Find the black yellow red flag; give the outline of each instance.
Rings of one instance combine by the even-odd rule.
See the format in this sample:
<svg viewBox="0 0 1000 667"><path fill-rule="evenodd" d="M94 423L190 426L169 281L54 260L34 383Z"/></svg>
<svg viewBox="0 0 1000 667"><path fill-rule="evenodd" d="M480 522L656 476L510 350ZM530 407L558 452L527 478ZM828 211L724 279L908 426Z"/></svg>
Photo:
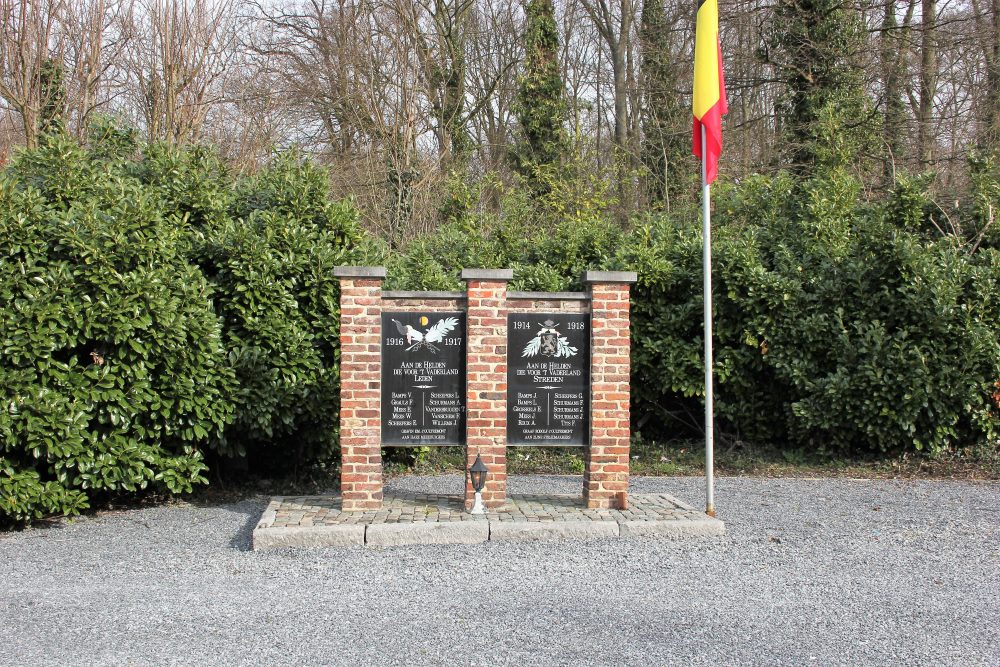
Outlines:
<svg viewBox="0 0 1000 667"><path fill-rule="evenodd" d="M705 161L706 183L712 183L717 175L717 164L722 148L722 137L721 116L728 112L718 25L718 0L700 0L697 13L693 95L693 153ZM705 127L706 155L702 155L701 128Z"/></svg>

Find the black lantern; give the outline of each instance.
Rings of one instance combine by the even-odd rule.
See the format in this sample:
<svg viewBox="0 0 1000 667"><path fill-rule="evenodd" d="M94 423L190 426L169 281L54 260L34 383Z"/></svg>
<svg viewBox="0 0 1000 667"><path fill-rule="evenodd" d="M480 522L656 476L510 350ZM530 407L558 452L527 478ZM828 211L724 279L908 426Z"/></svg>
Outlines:
<svg viewBox="0 0 1000 667"><path fill-rule="evenodd" d="M488 470L477 451L477 456L475 461L469 469L470 480L473 488L476 493L481 493L485 485L486 477Z"/></svg>

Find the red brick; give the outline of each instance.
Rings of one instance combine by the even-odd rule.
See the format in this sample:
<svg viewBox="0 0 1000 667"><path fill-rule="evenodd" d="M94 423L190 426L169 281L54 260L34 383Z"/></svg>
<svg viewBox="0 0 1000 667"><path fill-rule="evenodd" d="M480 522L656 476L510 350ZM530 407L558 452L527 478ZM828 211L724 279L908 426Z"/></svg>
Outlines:
<svg viewBox="0 0 1000 667"><path fill-rule="evenodd" d="M505 281L471 280L467 285L468 356L467 361L468 378L467 425L467 465L474 463L477 452L490 470L482 497L487 507L498 507L506 502L506 463L505 436L506 398L505 394L506 370L505 360L507 307L506 298L507 286ZM466 479L466 506L471 507L473 500L473 490Z"/></svg>
<svg viewBox="0 0 1000 667"><path fill-rule="evenodd" d="M382 503L382 467L379 447L380 383L380 336L378 332L381 308L381 279L341 279L341 376L341 441L342 463L341 487L344 509L349 510L377 508Z"/></svg>
<svg viewBox="0 0 1000 667"><path fill-rule="evenodd" d="M584 493L587 505L591 507L615 507L627 502L627 496L618 496L627 492L629 465L629 327L628 317L629 299L629 286L622 284L593 284L591 288L592 342L592 401L591 405L592 443L585 460L585 486Z"/></svg>

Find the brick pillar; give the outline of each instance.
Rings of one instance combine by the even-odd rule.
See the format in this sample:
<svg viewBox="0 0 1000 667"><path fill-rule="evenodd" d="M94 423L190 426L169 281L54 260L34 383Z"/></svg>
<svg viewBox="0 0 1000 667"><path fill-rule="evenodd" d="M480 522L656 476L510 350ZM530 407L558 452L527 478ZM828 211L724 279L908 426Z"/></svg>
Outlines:
<svg viewBox="0 0 1000 667"><path fill-rule="evenodd" d="M583 280L590 286L592 335L591 346L591 435L586 454L584 477L584 501L588 508L627 508L630 453L630 349L629 284L636 281L636 272L587 271Z"/></svg>
<svg viewBox="0 0 1000 667"><path fill-rule="evenodd" d="M381 451L381 284L386 275L385 269L380 267L334 267L334 275L340 278L341 409L340 418L341 480L342 506L343 511L356 511L381 508L383 493Z"/></svg>
<svg viewBox="0 0 1000 667"><path fill-rule="evenodd" d="M461 275L467 284L467 468L472 465L478 452L489 471L482 498L487 508L499 508L506 502L506 448L507 388L506 384L507 308L507 282L513 278L513 270L464 269ZM466 473L465 488L465 505L470 509L474 499L474 492Z"/></svg>

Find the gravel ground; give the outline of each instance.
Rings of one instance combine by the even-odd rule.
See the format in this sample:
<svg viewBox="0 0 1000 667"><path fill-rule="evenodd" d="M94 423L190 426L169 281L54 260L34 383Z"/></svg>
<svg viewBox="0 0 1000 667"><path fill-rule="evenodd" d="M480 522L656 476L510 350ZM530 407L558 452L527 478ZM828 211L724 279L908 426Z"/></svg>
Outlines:
<svg viewBox="0 0 1000 667"><path fill-rule="evenodd" d="M1000 484L842 480L719 479L716 499L728 529L725 537L679 541L622 539L553 543L249 552L250 534L267 500L258 498L221 506L176 505L106 514L55 527L0 535L0 665L518 665L874 665L955 665L1000 666ZM703 501L701 478L641 478L632 480L634 492L667 492L696 505ZM564 476L511 479L515 492L574 492L580 481ZM457 477L396 479L396 486L438 493L461 487Z"/></svg>

